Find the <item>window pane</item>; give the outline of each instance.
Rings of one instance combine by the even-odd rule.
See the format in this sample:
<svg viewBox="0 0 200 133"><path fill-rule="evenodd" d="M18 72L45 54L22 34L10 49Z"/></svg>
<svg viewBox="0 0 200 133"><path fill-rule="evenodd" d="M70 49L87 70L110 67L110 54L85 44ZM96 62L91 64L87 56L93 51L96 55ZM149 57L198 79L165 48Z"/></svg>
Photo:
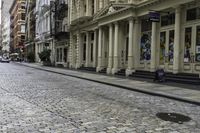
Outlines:
<svg viewBox="0 0 200 133"><path fill-rule="evenodd" d="M166 26L175 24L175 13L173 13L163 16L161 16L161 26Z"/></svg>
<svg viewBox="0 0 200 133"><path fill-rule="evenodd" d="M174 30L171 30L169 33L169 62L172 63L173 63L174 53Z"/></svg>
<svg viewBox="0 0 200 133"><path fill-rule="evenodd" d="M198 26L197 28L197 32L196 35L197 33L196 38L196 61L199 62L200 62L200 26Z"/></svg>
<svg viewBox="0 0 200 133"><path fill-rule="evenodd" d="M196 8L191 9L187 10L187 14L186 19L187 21L194 20L196 19L197 13L196 15L197 11L196 13Z"/></svg>
<svg viewBox="0 0 200 133"><path fill-rule="evenodd" d="M83 61L87 60L86 59L86 44L84 42L83 47Z"/></svg>
<svg viewBox="0 0 200 133"><path fill-rule="evenodd" d="M143 19L141 22L141 30L142 32L147 31L151 31L152 24L151 21L146 20L148 19Z"/></svg>
<svg viewBox="0 0 200 133"><path fill-rule="evenodd" d="M166 32L161 32L160 35L160 64L164 64L165 60L164 61L165 57L165 53L166 39Z"/></svg>
<svg viewBox="0 0 200 133"><path fill-rule="evenodd" d="M151 32L147 32L149 33L143 33L141 38L140 51L140 59L141 61L146 60L150 60L151 58Z"/></svg>
<svg viewBox="0 0 200 133"><path fill-rule="evenodd" d="M186 28L185 31L185 40L184 55L184 61L185 63L190 62L191 58L190 59L191 55L191 42L192 32L192 28L190 27L191 28Z"/></svg>

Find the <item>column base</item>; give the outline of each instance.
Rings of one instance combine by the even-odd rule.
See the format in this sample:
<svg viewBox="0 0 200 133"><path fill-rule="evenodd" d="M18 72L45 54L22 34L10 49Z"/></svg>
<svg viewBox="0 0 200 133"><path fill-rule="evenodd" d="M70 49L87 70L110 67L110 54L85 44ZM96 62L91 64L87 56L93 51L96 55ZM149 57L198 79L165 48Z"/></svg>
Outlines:
<svg viewBox="0 0 200 133"><path fill-rule="evenodd" d="M155 72L156 70L156 68L150 68L150 72Z"/></svg>
<svg viewBox="0 0 200 133"><path fill-rule="evenodd" d="M133 69L126 69L126 75L127 77L133 73L134 72L136 71Z"/></svg>
<svg viewBox="0 0 200 133"><path fill-rule="evenodd" d="M96 70L96 72L98 72L102 70L104 68L102 67L97 67Z"/></svg>
<svg viewBox="0 0 200 133"><path fill-rule="evenodd" d="M107 74L112 74L112 68L107 68Z"/></svg>
<svg viewBox="0 0 200 133"><path fill-rule="evenodd" d="M180 72L177 70L173 69L173 74L178 74Z"/></svg>
<svg viewBox="0 0 200 133"><path fill-rule="evenodd" d="M119 71L119 69L118 68L114 68L113 67L112 72L113 75Z"/></svg>

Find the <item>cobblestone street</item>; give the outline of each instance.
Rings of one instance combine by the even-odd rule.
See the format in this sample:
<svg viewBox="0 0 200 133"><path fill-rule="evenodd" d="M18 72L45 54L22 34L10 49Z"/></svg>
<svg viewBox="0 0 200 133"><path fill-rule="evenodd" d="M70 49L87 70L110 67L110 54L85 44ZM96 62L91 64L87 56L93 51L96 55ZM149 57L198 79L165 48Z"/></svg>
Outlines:
<svg viewBox="0 0 200 133"><path fill-rule="evenodd" d="M159 97L152 96L136 92L105 85L67 76L52 73L21 66L11 63L0 63L0 132L5 133L67 133L86 133L84 132L93 133L200 133L200 107L195 105L190 104ZM193 120L181 124L165 121L155 117L158 112L180 113L189 117Z"/></svg>

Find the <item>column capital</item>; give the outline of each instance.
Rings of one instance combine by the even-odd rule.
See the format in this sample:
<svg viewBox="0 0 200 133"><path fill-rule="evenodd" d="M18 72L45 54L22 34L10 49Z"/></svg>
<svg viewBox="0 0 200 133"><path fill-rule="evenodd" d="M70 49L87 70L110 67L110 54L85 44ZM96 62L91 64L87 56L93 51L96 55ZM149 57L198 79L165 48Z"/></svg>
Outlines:
<svg viewBox="0 0 200 133"><path fill-rule="evenodd" d="M130 17L129 16L128 21L134 21L134 17Z"/></svg>
<svg viewBox="0 0 200 133"><path fill-rule="evenodd" d="M120 22L116 21L112 23L115 25L118 25L119 23Z"/></svg>
<svg viewBox="0 0 200 133"><path fill-rule="evenodd" d="M109 23L109 27L113 26L113 23Z"/></svg>
<svg viewBox="0 0 200 133"><path fill-rule="evenodd" d="M172 7L176 10L180 10L181 9L181 5L176 5Z"/></svg>

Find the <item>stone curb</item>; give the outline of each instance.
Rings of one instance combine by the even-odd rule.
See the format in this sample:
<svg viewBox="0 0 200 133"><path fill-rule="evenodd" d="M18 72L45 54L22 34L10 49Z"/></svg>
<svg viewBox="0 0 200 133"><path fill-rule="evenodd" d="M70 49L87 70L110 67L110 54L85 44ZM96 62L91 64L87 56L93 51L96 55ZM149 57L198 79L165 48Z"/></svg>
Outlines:
<svg viewBox="0 0 200 133"><path fill-rule="evenodd" d="M104 81L97 80L89 78L79 76L71 74L67 74L62 72L58 72L53 70L49 70L48 68L42 68L34 66L30 66L25 64L19 63L14 63L17 64L31 68L38 69L36 70L41 70L54 73L67 76L73 77L86 80L95 82L100 83L107 85L108 85L112 86L117 87L128 90L142 93L147 94L154 96L157 96L166 98L175 100L188 103L193 104L200 106L200 101L195 100L187 98L185 98L175 95L159 92L155 92L144 89L140 89L124 86L126 85L120 85L115 83L111 83ZM71 71L73 71L72 69ZM84 73L86 73L85 71Z"/></svg>

